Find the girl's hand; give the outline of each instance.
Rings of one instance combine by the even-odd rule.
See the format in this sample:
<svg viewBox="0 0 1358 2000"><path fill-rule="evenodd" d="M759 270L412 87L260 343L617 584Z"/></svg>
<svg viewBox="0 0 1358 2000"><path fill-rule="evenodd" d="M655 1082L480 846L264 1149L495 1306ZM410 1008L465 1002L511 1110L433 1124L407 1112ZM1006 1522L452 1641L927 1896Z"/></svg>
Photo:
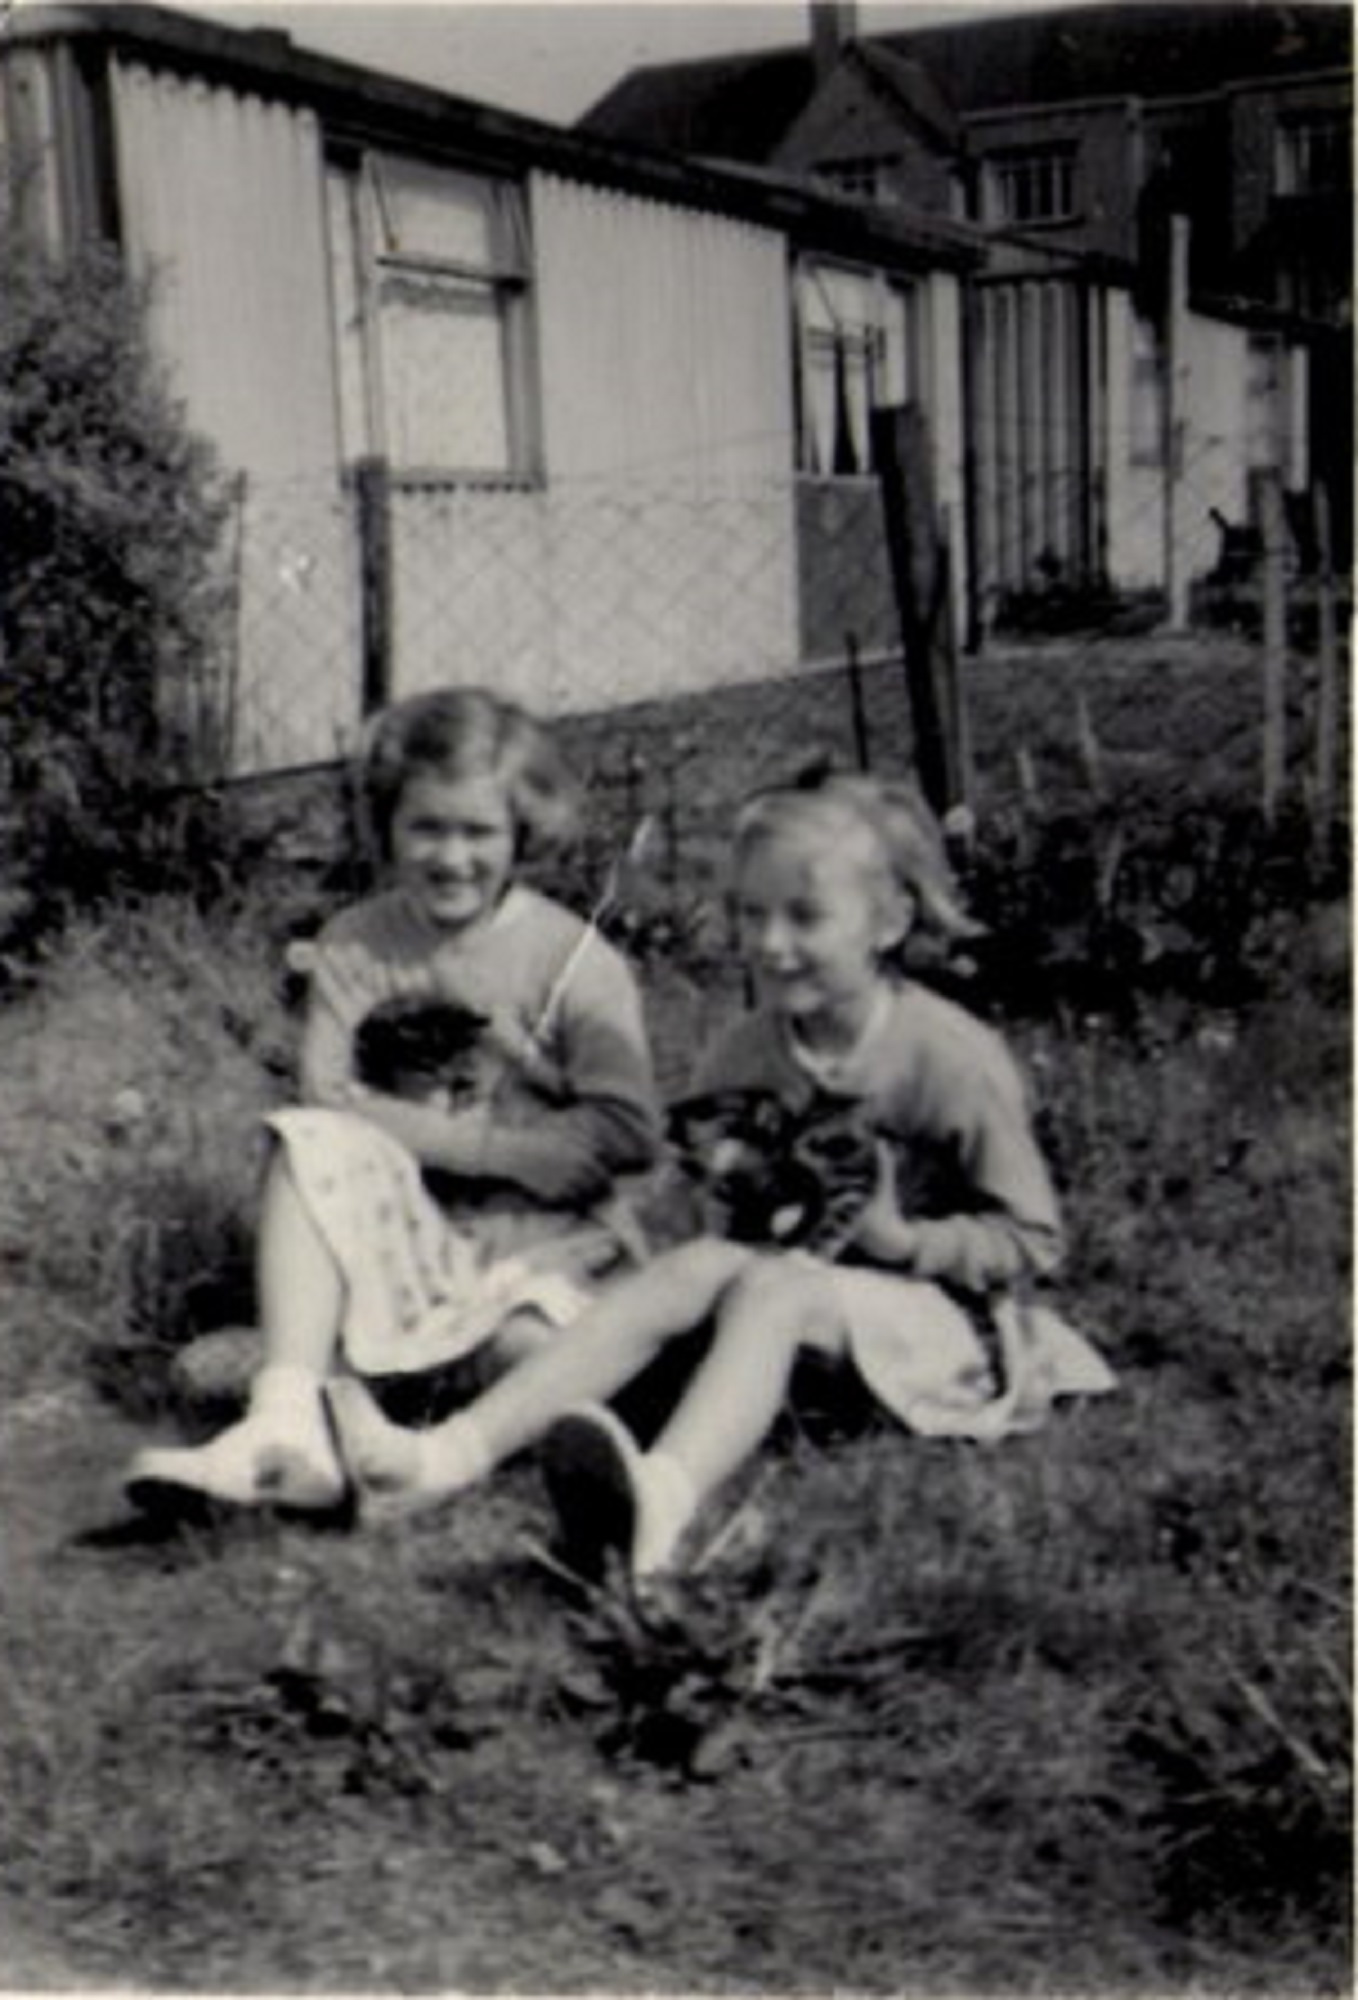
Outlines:
<svg viewBox="0 0 1358 2000"><path fill-rule="evenodd" d="M520 1067L527 1068L540 1058L536 1043L514 1009L504 1004L496 1004L487 1009L486 1025L482 1032L485 1045Z"/></svg>
<svg viewBox="0 0 1358 2000"><path fill-rule="evenodd" d="M873 1193L861 1214L851 1239L852 1246L874 1263L896 1267L911 1264L915 1253L916 1230L901 1214L898 1202L895 1159L888 1142L879 1138L877 1142L878 1162L878 1181Z"/></svg>
<svg viewBox="0 0 1358 2000"><path fill-rule="evenodd" d="M472 1180L485 1179L509 1181L553 1207L576 1209L598 1200L607 1183L592 1152L564 1139L550 1143L550 1126L531 1132L508 1131L498 1125L494 1104L476 1104L449 1113L430 1106L372 1093L356 1109L409 1150L424 1166Z"/></svg>
<svg viewBox="0 0 1358 2000"><path fill-rule="evenodd" d="M372 954L354 944L329 945L314 956L313 971L322 978L331 1007L342 1019L357 1021L379 1004L392 998L429 999L436 997L432 976L424 965L379 975Z"/></svg>

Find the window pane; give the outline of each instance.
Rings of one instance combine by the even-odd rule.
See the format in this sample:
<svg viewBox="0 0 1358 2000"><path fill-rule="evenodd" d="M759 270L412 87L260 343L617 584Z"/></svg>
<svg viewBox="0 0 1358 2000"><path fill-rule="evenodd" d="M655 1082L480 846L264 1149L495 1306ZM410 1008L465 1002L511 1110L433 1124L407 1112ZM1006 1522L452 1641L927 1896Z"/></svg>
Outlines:
<svg viewBox="0 0 1358 2000"><path fill-rule="evenodd" d="M1153 326L1138 318L1133 324L1131 406L1131 454L1133 462L1144 465L1160 465L1163 461L1164 388L1161 356Z"/></svg>
<svg viewBox="0 0 1358 2000"><path fill-rule="evenodd" d="M835 451L836 404L836 352L834 340L812 333L803 341L802 400L803 435L802 458L804 469L814 473L825 473L833 470Z"/></svg>
<svg viewBox="0 0 1358 2000"><path fill-rule="evenodd" d="M382 363L388 454L395 469L506 471L511 468L504 386L505 368L500 313L493 293L439 279L418 278L385 276L382 285Z"/></svg>
<svg viewBox="0 0 1358 2000"><path fill-rule="evenodd" d="M909 342L906 294L894 289L887 289L883 303L881 365L876 400L881 404L894 407L903 404L910 395L909 362Z"/></svg>
<svg viewBox="0 0 1358 2000"><path fill-rule="evenodd" d="M438 258L488 272L496 267L493 190L489 184L465 175L411 161L385 158L373 163L374 192L378 213L377 254Z"/></svg>
<svg viewBox="0 0 1358 2000"><path fill-rule="evenodd" d="M870 272L848 270L830 265L802 264L794 293L799 318L800 416L799 464L806 471L825 474L867 474L872 464L870 418L873 408L905 402L909 392L909 294Z"/></svg>
<svg viewBox="0 0 1358 2000"><path fill-rule="evenodd" d="M1075 211L1074 154L1068 146L1043 148L1000 158L996 165L996 181L1002 218L1013 223L1060 220L1071 217Z"/></svg>

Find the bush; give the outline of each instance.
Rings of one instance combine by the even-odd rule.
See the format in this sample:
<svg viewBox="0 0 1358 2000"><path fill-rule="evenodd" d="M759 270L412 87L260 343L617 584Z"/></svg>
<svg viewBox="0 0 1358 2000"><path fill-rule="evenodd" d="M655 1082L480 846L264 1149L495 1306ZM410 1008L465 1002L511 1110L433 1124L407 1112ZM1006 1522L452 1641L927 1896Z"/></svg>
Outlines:
<svg viewBox="0 0 1358 2000"><path fill-rule="evenodd" d="M0 909L0 950L47 928L75 898L85 902L144 872L163 836L165 789L200 769L213 737L221 587L215 564L225 500L206 446L189 433L150 352L144 287L129 280L110 251L90 246L59 262L0 228L0 261L7 275L0 296L0 839L7 847L8 909Z"/></svg>

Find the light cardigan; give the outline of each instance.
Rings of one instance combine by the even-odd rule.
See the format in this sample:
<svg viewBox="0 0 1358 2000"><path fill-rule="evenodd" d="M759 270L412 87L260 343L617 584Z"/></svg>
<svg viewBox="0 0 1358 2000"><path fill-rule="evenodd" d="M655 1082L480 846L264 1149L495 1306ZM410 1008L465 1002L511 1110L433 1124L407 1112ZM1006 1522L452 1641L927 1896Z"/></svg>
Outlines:
<svg viewBox="0 0 1358 2000"><path fill-rule="evenodd" d="M889 1141L898 1159L901 1215L913 1226L914 1249L910 1261L890 1269L982 1294L1049 1271L1059 1262L1063 1246L1056 1194L1032 1132L1023 1081L1001 1038L962 1008L921 986L906 981L893 986L862 1043L828 1081L824 1064L816 1078L800 1060L783 1022L769 1010L754 1010L723 1035L699 1066L696 1090L767 1088L795 1112L829 1096L859 1102L869 1123ZM920 1189L918 1208L911 1199L911 1186Z"/></svg>
<svg viewBox="0 0 1358 2000"><path fill-rule="evenodd" d="M356 1023L378 1002L400 996L435 997L483 1011L508 1009L520 1031L540 1035L541 1049L564 1083L563 1095L535 1106L527 1085L505 1093L503 1120L496 1120L478 1160L478 1173L487 1180L515 1182L539 1160L568 1158L585 1169L602 1193L616 1176L650 1166L658 1145L657 1100L640 999L631 971L613 947L572 912L530 888L513 884L492 918L464 933L445 933L429 922L400 890L383 891L341 912L323 929L316 946L301 1054L301 1087L307 1102L331 1108L361 1109L365 1089L355 1073L353 1039Z"/></svg>

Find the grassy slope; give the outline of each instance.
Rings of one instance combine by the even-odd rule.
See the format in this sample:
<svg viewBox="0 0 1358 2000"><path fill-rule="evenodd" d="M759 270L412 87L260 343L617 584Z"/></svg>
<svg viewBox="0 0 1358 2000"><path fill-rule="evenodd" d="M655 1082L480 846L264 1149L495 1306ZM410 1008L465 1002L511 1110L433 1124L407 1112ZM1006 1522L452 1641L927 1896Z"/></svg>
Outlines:
<svg viewBox="0 0 1358 2000"><path fill-rule="evenodd" d="M1338 1991L1346 1989L1348 1323L1347 995L1313 928L1289 939L1286 983L1244 1019L1129 1045L1092 1022L1023 1031L1066 1185L1073 1240L1067 1299L1121 1371L1120 1393L992 1453L911 1441L880 1425L791 1427L761 1467L741 1519L773 1531L714 1570L665 1631L642 1629L616 1604L571 1605L528 1546L544 1524L532 1465L394 1540L256 1525L157 1545L113 1534L117 1466L159 1412L156 1357L192 1317L224 1313L218 1277L240 1266L253 1193L255 1112L281 1087L265 1066L287 1043L265 942L164 911L82 934L33 998L7 1014L0 1077L8 1172L0 1187L0 1500L8 1606L0 1687L4 1902L23 1944L0 1961L36 1983L483 1990ZM704 994L672 974L653 986L658 1037L671 1075L706 1010Z"/></svg>

